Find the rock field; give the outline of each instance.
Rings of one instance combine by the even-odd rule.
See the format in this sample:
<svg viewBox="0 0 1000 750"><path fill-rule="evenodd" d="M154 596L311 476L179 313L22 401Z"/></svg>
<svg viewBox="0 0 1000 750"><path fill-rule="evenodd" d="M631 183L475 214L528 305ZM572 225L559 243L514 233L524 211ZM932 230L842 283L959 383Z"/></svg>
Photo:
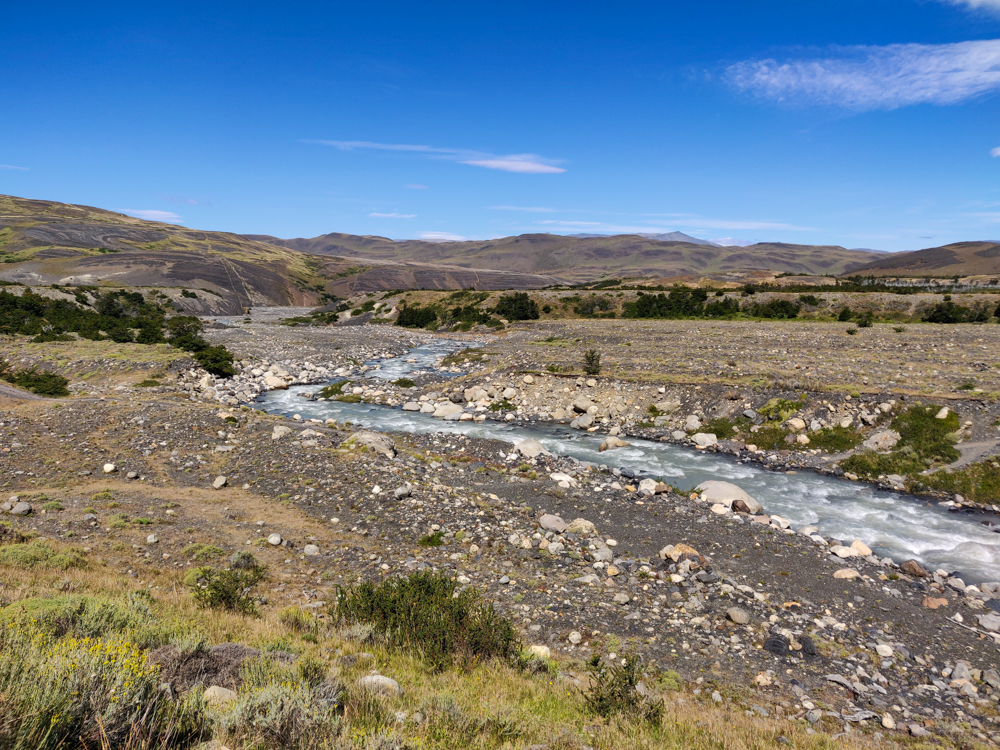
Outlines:
<svg viewBox="0 0 1000 750"><path fill-rule="evenodd" d="M916 561L879 559L860 540L819 538L814 527L795 528L734 485L707 482L691 494L550 454L529 440L519 445L447 435L381 435L334 423L273 417L243 405L265 390L362 376L366 360L399 355L431 335L384 326L299 328L276 325L270 318L207 332L241 357L239 376L221 383L183 363L162 372L160 386L141 389L119 377L91 378L85 396L64 401L10 399L0 392L0 445L5 519L12 528L76 547L121 572L123 587L172 587L193 563L186 551L194 544L253 550L272 570L265 607L296 603L322 611L338 584L429 569L450 571L461 584L479 588L520 626L525 643L564 657L561 679L579 684L582 658L637 646L658 668L675 670L693 691L757 714L800 719L819 731L938 735L1000 741L1000 582L969 587L946 571L926 571ZM608 451L637 434L699 444L693 423L757 410L798 372L836 387L818 393L801 415L803 435L817 424L863 424L869 439L892 440L879 430L905 399L937 400L961 413L966 440L993 439L996 406L983 395L948 390L972 371L984 394L998 389L975 337L992 341L993 328L953 326L947 340L913 327L905 340L881 325L850 339L848 356L834 326L686 322L683 326L603 322L524 327L494 340L468 339L486 358L454 363L457 379L423 376L412 389L364 381L350 395L450 419L560 420L605 433ZM781 468L803 466L823 470L830 457L801 443L773 452L705 437L705 447ZM581 347L606 351L604 377L548 372L546 366L573 363ZM864 382L840 390L854 376Z"/></svg>

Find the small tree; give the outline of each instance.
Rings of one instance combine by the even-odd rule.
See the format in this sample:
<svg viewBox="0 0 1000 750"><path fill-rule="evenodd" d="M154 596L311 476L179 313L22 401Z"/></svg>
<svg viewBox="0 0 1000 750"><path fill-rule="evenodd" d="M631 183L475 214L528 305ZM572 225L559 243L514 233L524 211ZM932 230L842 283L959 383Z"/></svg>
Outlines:
<svg viewBox="0 0 1000 750"><path fill-rule="evenodd" d="M584 372L588 375L595 376L600 374L601 370L601 354L595 349L591 349L584 352L583 365Z"/></svg>

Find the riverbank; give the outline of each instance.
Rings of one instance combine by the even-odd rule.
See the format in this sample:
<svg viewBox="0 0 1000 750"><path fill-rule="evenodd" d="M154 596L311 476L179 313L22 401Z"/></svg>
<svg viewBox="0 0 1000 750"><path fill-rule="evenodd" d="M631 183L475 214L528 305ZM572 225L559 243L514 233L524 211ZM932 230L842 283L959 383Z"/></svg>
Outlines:
<svg viewBox="0 0 1000 750"><path fill-rule="evenodd" d="M204 397L201 378L165 371L158 387L137 387L144 368L132 377L91 378L87 397L61 401L5 402L0 436L6 491L31 507L27 515L5 515L10 527L56 550L74 549L87 566L65 572L39 567L14 573L5 602L93 591L99 580L122 591L147 590L164 607L185 594L184 576L203 561L222 566L235 551L251 549L271 571L262 611L270 624L286 605L323 613L338 585L436 569L479 591L515 623L526 645L549 649L556 675L539 677L570 692L587 687L586 659L639 649L658 679L647 678L652 695L753 721L765 735L807 744L813 732L858 743L926 735L957 746L992 742L997 736L998 646L989 626L993 588L958 589L955 579L927 577L864 551L851 536L825 536L826 544L781 526L781 514L766 506L767 524L716 503L654 486L644 494L627 490L631 480L564 457L527 454L500 440L435 433L365 438L344 424L282 419ZM670 395L646 384L568 379L512 367L501 379L487 360L457 362L413 389L392 385L408 364L405 346L430 338L384 327L315 330L263 326L210 331L246 361L244 368L284 367L293 388L307 362L330 372L345 367L360 397L374 400L457 405L461 414L440 426L475 425L478 414L538 423L531 411L549 405L523 389L536 384L572 404L580 393L621 393L635 424L650 418L645 404ZM621 738L601 723L560 720L524 736L548 745L611 747ZM334 668L337 647L353 652L375 647L324 632L319 646L284 633L290 645ZM450 397L477 386L513 388L513 418ZM375 666L413 695L425 679L389 656ZM367 359L388 354L401 368L375 383L361 377ZM218 643L244 631L196 625ZM427 727L403 722L400 736L426 738ZM425 707L404 697L392 705L411 714ZM671 419L690 416L685 403ZM324 403L295 397L305 407ZM833 548L853 549L842 558Z"/></svg>

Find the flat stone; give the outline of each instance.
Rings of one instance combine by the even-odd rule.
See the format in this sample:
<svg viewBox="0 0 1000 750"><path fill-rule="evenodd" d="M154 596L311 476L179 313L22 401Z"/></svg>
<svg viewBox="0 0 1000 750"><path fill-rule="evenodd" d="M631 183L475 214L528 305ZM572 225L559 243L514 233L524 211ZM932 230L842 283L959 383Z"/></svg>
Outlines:
<svg viewBox="0 0 1000 750"><path fill-rule="evenodd" d="M318 545L312 544L306 544L303 549L304 555L309 556L316 556L320 555L320 549Z"/></svg>
<svg viewBox="0 0 1000 750"><path fill-rule="evenodd" d="M397 680L381 675L380 674L362 676L358 681L358 686L365 690L390 697L395 697L401 695L403 691Z"/></svg>
<svg viewBox="0 0 1000 750"><path fill-rule="evenodd" d="M763 509L762 505L748 494L741 488L734 484L717 480L708 480L698 485L694 490L701 494L701 499L706 502L723 504L731 508L735 500L741 500L749 510L750 515L756 515L761 513Z"/></svg>
<svg viewBox="0 0 1000 750"><path fill-rule="evenodd" d="M948 599L929 596L925 596L922 601L922 605L927 608L934 610L948 605Z"/></svg>
<svg viewBox="0 0 1000 750"><path fill-rule="evenodd" d="M118 469L114 463L107 463L103 465L103 473L108 474L114 473Z"/></svg>
<svg viewBox="0 0 1000 750"><path fill-rule="evenodd" d="M292 429L284 425L277 425L272 429L271 440L279 440L284 437L292 433Z"/></svg>
<svg viewBox="0 0 1000 750"><path fill-rule="evenodd" d="M540 528L557 533L562 533L567 530L568 525L560 516L549 514L544 514L539 520L539 524Z"/></svg>
<svg viewBox="0 0 1000 750"><path fill-rule="evenodd" d="M579 644L582 640L582 635L578 631L574 630L568 634L567 640L572 644L575 645Z"/></svg>
<svg viewBox="0 0 1000 750"><path fill-rule="evenodd" d="M744 625L750 622L750 614L744 609L740 607L731 607L726 610L726 616L733 622L740 625Z"/></svg>
<svg viewBox="0 0 1000 750"><path fill-rule="evenodd" d="M846 568L835 571L832 578L839 579L851 579L860 578L861 574L857 570Z"/></svg>
<svg viewBox="0 0 1000 750"><path fill-rule="evenodd" d="M224 687L213 685L206 689L203 694L203 698L206 703L210 705L220 705L233 702L238 697L236 692Z"/></svg>
<svg viewBox="0 0 1000 750"><path fill-rule="evenodd" d="M213 488L217 490L222 488L226 486L228 480L226 476L218 476L212 483Z"/></svg>
<svg viewBox="0 0 1000 750"><path fill-rule="evenodd" d="M717 444L718 440L716 435L712 433L698 433L692 436L692 440L697 447L704 448L711 447Z"/></svg>
<svg viewBox="0 0 1000 750"><path fill-rule="evenodd" d="M891 646L884 644L877 644L876 647L876 653L883 658L887 658L893 656L894 650Z"/></svg>
<svg viewBox="0 0 1000 750"><path fill-rule="evenodd" d="M282 537L277 533L271 533L267 538L268 543L273 546L277 546L281 545L282 541Z"/></svg>

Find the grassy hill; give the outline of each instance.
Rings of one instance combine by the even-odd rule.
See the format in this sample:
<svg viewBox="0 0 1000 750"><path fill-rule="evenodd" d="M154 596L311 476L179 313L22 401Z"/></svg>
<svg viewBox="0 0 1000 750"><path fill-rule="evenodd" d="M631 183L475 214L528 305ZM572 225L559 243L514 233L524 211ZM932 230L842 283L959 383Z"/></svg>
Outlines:
<svg viewBox="0 0 1000 750"><path fill-rule="evenodd" d="M199 231L169 224L147 221L96 208L0 195L0 279L28 284L61 284L107 286L199 288L209 290L226 299L231 307L266 304L313 304L324 287L316 279L316 259L294 251L228 233Z"/></svg>
<svg viewBox="0 0 1000 750"><path fill-rule="evenodd" d="M1000 243L989 241L969 241L904 253L896 253L882 257L856 270L858 274L879 276L934 277L943 277L1000 274Z"/></svg>
<svg viewBox="0 0 1000 750"><path fill-rule="evenodd" d="M256 235L249 238L314 254L333 255L356 261L444 264L473 269L497 269L510 272L558 277L571 284L611 277L668 276L760 270L817 275L847 273L868 264L876 255L863 251L850 250L837 246L817 246L765 243L742 247L718 247L684 242L662 241L635 235L619 235L603 237L575 237L547 234L528 234L485 241L433 242L410 240L397 242L386 238L332 233L309 239L303 238L286 240Z"/></svg>

